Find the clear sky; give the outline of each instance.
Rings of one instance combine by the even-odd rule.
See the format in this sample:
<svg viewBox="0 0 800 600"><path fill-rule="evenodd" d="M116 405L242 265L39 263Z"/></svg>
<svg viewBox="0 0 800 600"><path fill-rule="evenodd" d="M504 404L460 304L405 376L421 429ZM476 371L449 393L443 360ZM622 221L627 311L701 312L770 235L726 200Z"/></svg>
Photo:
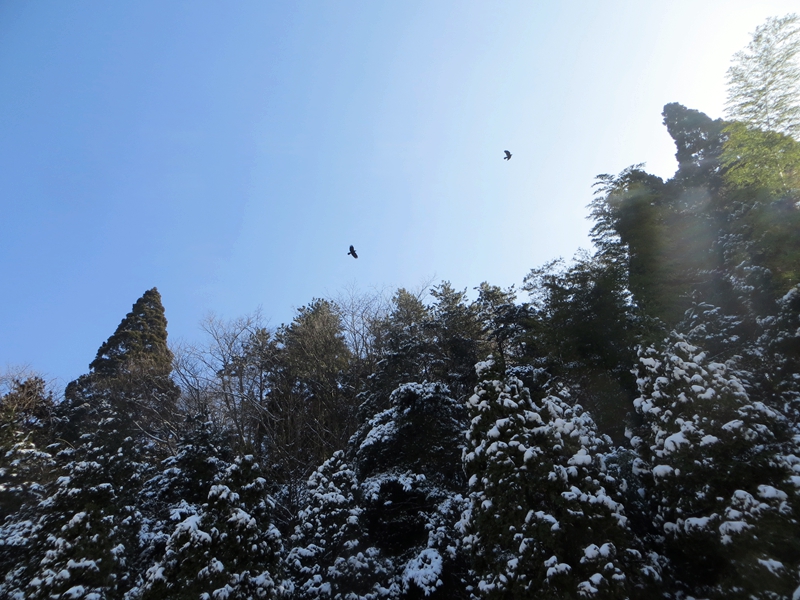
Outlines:
<svg viewBox="0 0 800 600"><path fill-rule="evenodd" d="M350 286L363 290L418 286L430 278L471 289L484 281L503 287L520 283L531 268L589 245L587 213L594 177L640 162L664 178L675 172L674 147L661 122L662 105L675 101L719 118L725 102L724 76L732 54L745 46L763 19L798 11L796 0L547 1L483 0L253 2L57 0L1 0L0 19L0 368L26 365L62 385L86 371L98 348L146 289L158 286L166 309L171 340L200 340L199 321L210 312L229 319L261 309L273 326L290 321L297 307ZM351 243L360 253L357 261L345 254Z"/></svg>

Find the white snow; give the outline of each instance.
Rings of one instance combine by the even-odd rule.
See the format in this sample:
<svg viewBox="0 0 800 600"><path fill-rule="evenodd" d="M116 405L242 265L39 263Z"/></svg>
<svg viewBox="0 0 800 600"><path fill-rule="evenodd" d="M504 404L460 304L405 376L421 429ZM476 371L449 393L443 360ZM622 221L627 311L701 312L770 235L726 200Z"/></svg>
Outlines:
<svg viewBox="0 0 800 600"><path fill-rule="evenodd" d="M587 452L585 448L581 448L576 454L569 459L568 464L573 465L582 466L591 464L593 458Z"/></svg>
<svg viewBox="0 0 800 600"><path fill-rule="evenodd" d="M784 569L783 563L773 559L758 559L758 562L763 566L769 570L772 574L777 575Z"/></svg>
<svg viewBox="0 0 800 600"><path fill-rule="evenodd" d="M758 485L758 494L761 498L768 499L776 499L780 501L785 501L788 497L786 493L771 486L767 485Z"/></svg>
<svg viewBox="0 0 800 600"><path fill-rule="evenodd" d="M674 470L671 466L667 465L658 465L653 467L652 471L654 478L661 478L666 477L672 474Z"/></svg>
<svg viewBox="0 0 800 600"><path fill-rule="evenodd" d="M442 585L440 577L442 573L442 560L441 556L437 550L432 548L426 548L418 555L407 562L402 577L405 591L409 589L411 581L418 586L424 593L427 596L434 592L436 588Z"/></svg>
<svg viewBox="0 0 800 600"><path fill-rule="evenodd" d="M664 440L664 451L667 453L671 453L677 451L681 445L688 445L691 443L686 438L683 431L681 431L671 435Z"/></svg>

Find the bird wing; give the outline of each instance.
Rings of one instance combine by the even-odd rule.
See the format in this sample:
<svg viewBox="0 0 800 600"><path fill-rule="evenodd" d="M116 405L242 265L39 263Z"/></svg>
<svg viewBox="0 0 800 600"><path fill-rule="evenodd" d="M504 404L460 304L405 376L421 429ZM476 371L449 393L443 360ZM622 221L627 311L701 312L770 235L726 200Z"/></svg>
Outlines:
<svg viewBox="0 0 800 600"><path fill-rule="evenodd" d="M354 253L355 252L354 247L353 245L350 245L349 249L351 253Z"/></svg>
<svg viewBox="0 0 800 600"><path fill-rule="evenodd" d="M511 157L511 153L507 150L504 151L507 158L510 158Z"/></svg>

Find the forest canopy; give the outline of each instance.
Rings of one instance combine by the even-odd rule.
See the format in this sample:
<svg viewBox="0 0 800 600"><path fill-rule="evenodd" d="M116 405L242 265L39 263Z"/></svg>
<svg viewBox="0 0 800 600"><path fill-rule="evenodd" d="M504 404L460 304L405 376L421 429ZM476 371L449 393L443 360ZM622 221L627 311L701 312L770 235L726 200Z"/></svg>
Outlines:
<svg viewBox="0 0 800 600"><path fill-rule="evenodd" d="M291 322L272 329L256 314L229 321L210 318L203 323L204 341L193 346L168 346L166 312L157 288L148 289L61 398L36 374L13 372L0 381L0 598L316 598L376 600L382 598L797 598L800 594L800 147L797 137L798 98L769 93L768 117L755 110L752 72L768 75L763 57L780 49L781 86L794 91L800 75L790 64L800 53L798 17L768 20L731 68L729 115L725 121L673 102L663 107L663 122L676 145L677 171L666 182L638 165L598 177L589 211L593 249L531 269L520 290L480 283L471 294L444 281L423 290L397 289L388 297L351 290L335 298L316 298L297 310Z"/></svg>

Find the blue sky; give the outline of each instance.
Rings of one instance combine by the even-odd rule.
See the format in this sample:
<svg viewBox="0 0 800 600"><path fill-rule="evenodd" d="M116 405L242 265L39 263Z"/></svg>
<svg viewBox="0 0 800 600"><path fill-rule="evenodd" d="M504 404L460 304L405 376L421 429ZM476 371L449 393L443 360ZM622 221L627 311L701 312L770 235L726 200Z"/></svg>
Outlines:
<svg viewBox="0 0 800 600"><path fill-rule="evenodd" d="M731 57L765 18L796 11L796 1L516 1L290 2L38 1L0 1L0 274L0 369L26 365L62 385L86 371L98 348L145 290L157 286L163 297L171 340L200 340L199 321L210 312L229 319L260 309L274 327L291 319L295 308L349 286L364 290L415 287L431 279L470 289L484 281L503 286L518 284L531 268L588 246L586 214L594 176L644 161L650 171L667 178L675 169L673 145L660 121L663 104L674 101L721 117L725 99L724 76ZM345 255L354 243L359 260ZM502 161L505 148L513 153L512 161Z"/></svg>

